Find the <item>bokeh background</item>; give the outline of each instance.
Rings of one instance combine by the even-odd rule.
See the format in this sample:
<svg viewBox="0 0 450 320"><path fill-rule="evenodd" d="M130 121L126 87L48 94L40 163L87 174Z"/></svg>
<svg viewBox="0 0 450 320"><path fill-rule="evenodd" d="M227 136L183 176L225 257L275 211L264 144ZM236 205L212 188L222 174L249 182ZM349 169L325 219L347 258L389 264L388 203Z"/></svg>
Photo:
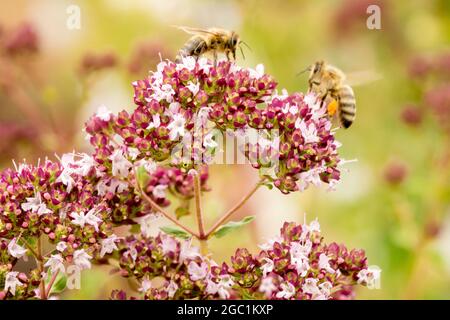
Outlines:
<svg viewBox="0 0 450 320"><path fill-rule="evenodd" d="M275 190L260 189L236 217L257 214L255 222L224 239L210 241L215 261L227 260L237 247L247 247L256 252L257 244L277 233L283 222L319 219L326 240L366 249L370 264L379 266L382 270L381 288L377 290L358 289L358 299L450 299L450 2L446 0L383 1L379 0L254 1L150 0L118 1L15 0L0 3L0 169L12 166L11 159L34 161L73 150L90 151L82 132L83 122L103 104L113 111L133 108L131 82L146 76L162 57L172 59L188 36L171 25L203 27L216 26L236 30L250 46L245 60L238 56L238 64L253 67L260 62L289 92L306 90L307 75L296 77L296 73L318 59L325 59L354 77L358 110L356 123L348 130L340 130L336 135L342 143L342 158L359 160L346 165L341 183L335 192L312 188L303 193L284 195ZM211 167L210 192L205 195L207 220L210 224L254 185L257 180L257 171L242 165L219 165ZM107 273L111 267L96 267L83 274L82 289L65 292L63 298L80 299L106 299L113 288L129 287L125 279ZM372 4L381 7L381 30L368 30L366 8ZM81 15L80 29L69 30L66 25L71 4L79 7Z"/></svg>

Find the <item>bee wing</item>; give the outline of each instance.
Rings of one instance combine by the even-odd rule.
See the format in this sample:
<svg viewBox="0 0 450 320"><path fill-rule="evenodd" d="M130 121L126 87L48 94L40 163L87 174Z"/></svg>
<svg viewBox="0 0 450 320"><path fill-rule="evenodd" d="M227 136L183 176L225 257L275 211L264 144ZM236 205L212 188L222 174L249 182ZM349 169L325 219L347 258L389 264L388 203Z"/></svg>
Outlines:
<svg viewBox="0 0 450 320"><path fill-rule="evenodd" d="M384 76L382 74L373 70L363 70L365 71L360 71L348 73L346 75L346 79L345 83L353 87L354 86L359 86L368 84L377 81L381 80Z"/></svg>
<svg viewBox="0 0 450 320"><path fill-rule="evenodd" d="M217 35L217 33L211 31L206 29L196 28L184 26L176 26L176 25L172 27L175 27L189 34L193 35L202 34L206 34Z"/></svg>

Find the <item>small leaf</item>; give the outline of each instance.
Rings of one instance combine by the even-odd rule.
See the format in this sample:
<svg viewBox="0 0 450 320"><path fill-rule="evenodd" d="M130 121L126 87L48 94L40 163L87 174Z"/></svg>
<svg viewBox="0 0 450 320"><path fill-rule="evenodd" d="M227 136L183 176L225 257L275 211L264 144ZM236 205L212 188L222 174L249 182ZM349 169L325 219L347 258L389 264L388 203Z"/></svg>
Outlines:
<svg viewBox="0 0 450 320"><path fill-rule="evenodd" d="M175 227L165 226L167 227L161 227L160 229L165 233L172 236L186 240L192 237L191 236L189 233Z"/></svg>
<svg viewBox="0 0 450 320"><path fill-rule="evenodd" d="M248 216L237 222L231 221L219 227L213 235L217 237L218 238L220 238L224 236L230 232L247 224L254 220L255 216Z"/></svg>
<svg viewBox="0 0 450 320"><path fill-rule="evenodd" d="M190 212L188 208L181 206L182 207L178 207L175 212L177 219L180 219L182 217L190 214Z"/></svg>
<svg viewBox="0 0 450 320"><path fill-rule="evenodd" d="M140 225L138 224L133 224L132 226L131 224L130 231L129 229L130 233L135 234L139 234L141 231Z"/></svg>
<svg viewBox="0 0 450 320"><path fill-rule="evenodd" d="M252 295L247 289L244 289L240 291L241 296L243 300L256 300L257 298Z"/></svg>
<svg viewBox="0 0 450 320"><path fill-rule="evenodd" d="M147 184L149 177L149 175L147 171L144 166L140 166L142 167L138 167L136 171L136 177L139 184L139 186L143 187Z"/></svg>
<svg viewBox="0 0 450 320"><path fill-rule="evenodd" d="M55 282L54 282L52 287L50 291L50 294L54 294L61 293L66 288L67 278L65 274L63 274L59 273L56 278Z"/></svg>

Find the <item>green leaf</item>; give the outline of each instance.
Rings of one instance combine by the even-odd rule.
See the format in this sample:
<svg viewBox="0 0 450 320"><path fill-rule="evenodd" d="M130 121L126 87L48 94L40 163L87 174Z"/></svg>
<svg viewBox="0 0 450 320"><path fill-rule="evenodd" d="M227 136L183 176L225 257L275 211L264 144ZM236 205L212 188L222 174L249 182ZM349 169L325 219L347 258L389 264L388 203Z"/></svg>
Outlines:
<svg viewBox="0 0 450 320"><path fill-rule="evenodd" d="M186 240L192 237L191 236L191 235L185 231L182 230L175 227L166 226L164 227L159 228L165 233L172 236Z"/></svg>
<svg viewBox="0 0 450 320"><path fill-rule="evenodd" d="M130 231L129 229L130 233L135 234L139 234L141 231L140 225L138 224L133 224L132 226L131 224Z"/></svg>
<svg viewBox="0 0 450 320"><path fill-rule="evenodd" d="M248 216L237 222L231 221L223 225L216 230L217 231L212 234L218 238L220 238L224 236L230 232L247 224L254 220L255 216Z"/></svg>
<svg viewBox="0 0 450 320"><path fill-rule="evenodd" d="M145 166L140 166L142 167L138 167L136 171L136 176L138 182L141 187L145 186L148 181L149 177L149 175L147 171L144 167Z"/></svg>
<svg viewBox="0 0 450 320"><path fill-rule="evenodd" d="M50 291L50 294L54 294L61 293L66 287L67 280L67 276L64 274L59 273L57 276L55 281L54 282ZM48 277L46 287L49 282L50 282L51 276L49 275Z"/></svg>
<svg viewBox="0 0 450 320"><path fill-rule="evenodd" d="M183 206L179 207L178 207L175 212L177 219L180 219L182 217L190 214L189 208L187 208Z"/></svg>

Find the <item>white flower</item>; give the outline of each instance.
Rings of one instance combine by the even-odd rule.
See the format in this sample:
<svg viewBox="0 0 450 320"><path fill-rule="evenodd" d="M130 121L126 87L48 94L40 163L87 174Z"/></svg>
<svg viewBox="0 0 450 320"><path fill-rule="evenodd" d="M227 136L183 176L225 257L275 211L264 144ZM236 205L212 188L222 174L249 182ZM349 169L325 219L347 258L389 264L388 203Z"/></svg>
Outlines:
<svg viewBox="0 0 450 320"><path fill-rule="evenodd" d="M144 166L145 170L151 175L155 173L157 169L157 163L151 160L147 160L149 161L145 161Z"/></svg>
<svg viewBox="0 0 450 320"><path fill-rule="evenodd" d="M312 247L312 243L309 239L303 243L303 244L299 242L291 242L290 245L290 251L291 259L297 259L305 257L306 258L308 257L311 251Z"/></svg>
<svg viewBox="0 0 450 320"><path fill-rule="evenodd" d="M173 297L178 289L179 288L177 284L172 280L171 280L167 288L168 297L170 298L174 298Z"/></svg>
<svg viewBox="0 0 450 320"><path fill-rule="evenodd" d="M218 289L217 291L221 299L229 299L230 295L229 289L233 286L234 282L229 275L222 275L220 280L218 284Z"/></svg>
<svg viewBox="0 0 450 320"><path fill-rule="evenodd" d="M96 216L96 209L92 208L94 209L89 210L85 217L85 222L90 225L94 226L95 231L97 232L99 231L98 227L99 225L102 221L103 220Z"/></svg>
<svg viewBox="0 0 450 320"><path fill-rule="evenodd" d="M204 137L203 144L203 146L207 148L214 148L218 146L217 142L213 140L213 135L210 133Z"/></svg>
<svg viewBox="0 0 450 320"><path fill-rule="evenodd" d="M128 148L127 149L128 155L130 156L132 160L135 160L140 153L140 151L136 148L130 147Z"/></svg>
<svg viewBox="0 0 450 320"><path fill-rule="evenodd" d="M191 71L195 68L196 64L196 61L194 57L190 56L182 56L182 62L178 64L177 63L176 70L178 71L184 68L189 69L187 70Z"/></svg>
<svg viewBox="0 0 450 320"><path fill-rule="evenodd" d="M289 282L285 282L281 284L282 291L279 291L276 295L277 299L278 298L290 299L295 293L295 287Z"/></svg>
<svg viewBox="0 0 450 320"><path fill-rule="evenodd" d="M313 109L318 105L317 101L318 101L316 94L312 92L310 92L304 96L303 100L308 106L309 107Z"/></svg>
<svg viewBox="0 0 450 320"><path fill-rule="evenodd" d="M28 197L26 198L27 202L21 204L21 208L26 211L30 210L34 213L36 213L40 216L44 214L48 214L53 212L49 209L48 209L45 203L42 203L42 200L40 192L37 192L35 196L36 197Z"/></svg>
<svg viewBox="0 0 450 320"><path fill-rule="evenodd" d="M200 265L193 261L191 261L188 266L188 272L192 281L195 281L203 279L207 276L208 270L208 265L204 262L203 261Z"/></svg>
<svg viewBox="0 0 450 320"><path fill-rule="evenodd" d="M158 114L156 114L152 116L152 122L150 122L146 129L148 130L151 129L155 128L159 128L161 123L160 119L160 115Z"/></svg>
<svg viewBox="0 0 450 320"><path fill-rule="evenodd" d="M310 183L317 187L320 186L321 182L320 175L325 169L322 167L317 167L301 173L297 176L298 178L297 185L300 191L304 191L305 189L309 187Z"/></svg>
<svg viewBox="0 0 450 320"><path fill-rule="evenodd" d="M186 87L190 90L194 97L198 92L200 87L198 83L194 84L193 82L189 81Z"/></svg>
<svg viewBox="0 0 450 320"><path fill-rule="evenodd" d="M64 184L67 188L67 192L70 193L72 189L75 182L71 175L72 171L72 169L66 169L65 167L56 180L56 182L60 182Z"/></svg>
<svg viewBox="0 0 450 320"><path fill-rule="evenodd" d="M112 178L109 183L109 187L108 185L108 181L104 179L102 179L97 183L96 188L97 191L100 196L105 196L108 192L113 193L120 193L128 189L129 185L124 181Z"/></svg>
<svg viewBox="0 0 450 320"><path fill-rule="evenodd" d="M151 281L146 275L141 282L141 288L140 286L139 291L145 294L147 292L151 289L152 285Z"/></svg>
<svg viewBox="0 0 450 320"><path fill-rule="evenodd" d="M310 268L309 261L306 257L301 257L297 258L291 258L291 262L295 267L297 271L297 272L301 277L305 277L308 272Z"/></svg>
<svg viewBox="0 0 450 320"><path fill-rule="evenodd" d="M314 294L320 291L317 286L317 284L318 280L313 278L307 278L302 286L302 291L305 293Z"/></svg>
<svg viewBox="0 0 450 320"><path fill-rule="evenodd" d="M67 216L67 211L68 211L67 207L61 207L63 208L59 209L59 216L60 220L65 220Z"/></svg>
<svg viewBox="0 0 450 320"><path fill-rule="evenodd" d="M85 176L88 174L91 169L91 168L96 166L96 162L93 157L87 154L84 153L80 156L82 156L82 159L78 161L79 169L78 171L80 175Z"/></svg>
<svg viewBox="0 0 450 320"><path fill-rule="evenodd" d="M199 70L201 70L205 73L208 73L210 69L213 66L207 61L209 60L205 57L201 57L197 62L199 67Z"/></svg>
<svg viewBox="0 0 450 320"><path fill-rule="evenodd" d="M130 168L132 167L132 165L124 156L122 150L118 149L116 149L110 157L109 157L112 162L112 174L115 176L122 177L126 178L128 176Z"/></svg>
<svg viewBox="0 0 450 320"><path fill-rule="evenodd" d="M255 69L248 68L249 74L251 78L259 79L260 78L264 75L264 65L262 64L258 64L255 68Z"/></svg>
<svg viewBox="0 0 450 320"><path fill-rule="evenodd" d="M302 121L299 117L295 123L295 128L300 130L303 137L305 141L305 143L314 143L319 141L319 137L317 135L317 131L314 123L312 122L311 122L308 127L303 119Z"/></svg>
<svg viewBox="0 0 450 320"><path fill-rule="evenodd" d="M310 222L309 227L310 232L320 232L320 222L319 224L317 217L316 219Z"/></svg>
<svg viewBox="0 0 450 320"><path fill-rule="evenodd" d="M316 232L320 233L320 224L317 218L315 220L311 221L309 225L305 223L302 226L302 233L300 238L304 240L305 239L311 234L311 233Z"/></svg>
<svg viewBox="0 0 450 320"><path fill-rule="evenodd" d="M200 129L201 129L206 126L208 120L209 114L211 111L212 110L211 107L203 107L199 109L196 115L195 119L196 129L197 127Z"/></svg>
<svg viewBox="0 0 450 320"><path fill-rule="evenodd" d="M109 254L118 249L115 242L120 239L114 234L109 237L101 240L101 246L100 257L104 257L105 254Z"/></svg>
<svg viewBox="0 0 450 320"><path fill-rule="evenodd" d="M185 123L186 121L183 115L179 114L174 114L173 117L173 121L166 127L170 130L169 137L172 141L177 139L178 137L183 136L184 136L185 132Z"/></svg>
<svg viewBox="0 0 450 320"><path fill-rule="evenodd" d="M93 225L95 229L98 233L98 226L102 221L100 218L95 215L95 209L91 209L86 215L84 212L76 213L78 212L72 212L71 215L72 219L73 217L72 223L76 225L78 225L83 228L86 224Z"/></svg>
<svg viewBox="0 0 450 320"><path fill-rule="evenodd" d="M85 252L84 249L79 249L81 250L76 250L73 254L73 260L74 264L83 270L84 269L89 269L91 268L91 264L90 259L92 259L92 257Z"/></svg>
<svg viewBox="0 0 450 320"><path fill-rule="evenodd" d="M64 260L60 254L54 254L56 255L51 255L47 262L46 262L44 266L49 268L52 274L54 274L58 272L65 273L65 271Z"/></svg>
<svg viewBox="0 0 450 320"><path fill-rule="evenodd" d="M167 61L160 61L162 62L158 63L157 68L157 72L161 73L165 70L164 69L167 65L168 64Z"/></svg>
<svg viewBox="0 0 450 320"><path fill-rule="evenodd" d="M144 237L148 237L147 238L151 236L152 227L154 227L154 222L160 218L162 216L158 213L151 213L144 216L137 218L133 219L140 224L140 229L141 233Z"/></svg>
<svg viewBox="0 0 450 320"><path fill-rule="evenodd" d="M366 285L369 289L377 288L377 286L381 277L381 269L377 266L370 266L366 269L364 269L359 272L357 276L358 278L357 283L360 284Z"/></svg>
<svg viewBox="0 0 450 320"><path fill-rule="evenodd" d="M323 253L319 255L319 268L322 269L323 269L330 273L335 273L335 270L332 268L331 267L329 262L330 258L328 257Z"/></svg>
<svg viewBox="0 0 450 320"><path fill-rule="evenodd" d="M297 105L292 105L288 104L282 108L282 112L286 114L286 113L290 112L292 115L296 115L298 113L299 109Z"/></svg>
<svg viewBox="0 0 450 320"><path fill-rule="evenodd" d="M132 261L135 262L138 254L136 249L134 248L136 247L131 247L129 250L124 253L124 257L129 257L127 256L131 257Z"/></svg>
<svg viewBox="0 0 450 320"><path fill-rule="evenodd" d="M25 255L27 251L28 250L21 246L16 243L16 238L14 238L9 242L8 247L8 251L10 255L18 259L19 259Z"/></svg>
<svg viewBox="0 0 450 320"><path fill-rule="evenodd" d="M22 284L17 278L18 272L13 271L6 273L5 280L4 291L8 293L8 289L14 296L15 294L17 285L18 286L22 286Z"/></svg>
<svg viewBox="0 0 450 320"><path fill-rule="evenodd" d="M153 97L158 101L165 100L169 103L173 101L173 96L175 92L170 84L162 84L160 88L158 85L154 86L153 87L154 92ZM148 100L148 98L145 99Z"/></svg>
<svg viewBox="0 0 450 320"><path fill-rule="evenodd" d="M161 242L161 246L163 254L166 254L175 252L177 248L177 243L172 237L168 236L162 236Z"/></svg>
<svg viewBox="0 0 450 320"><path fill-rule="evenodd" d="M153 188L152 193L155 198L164 198L166 197L166 193L165 190L169 187L166 185L158 185Z"/></svg>
<svg viewBox="0 0 450 320"><path fill-rule="evenodd" d="M298 106L296 105L292 105L291 107L290 105L289 111L291 114L296 115L299 111Z"/></svg>
<svg viewBox="0 0 450 320"><path fill-rule="evenodd" d="M211 280L212 279L207 279L207 285L205 290L207 294L214 295L218 292L219 288L218 284Z"/></svg>
<svg viewBox="0 0 450 320"><path fill-rule="evenodd" d="M273 281L273 278L271 277L266 277L262 279L262 280L258 290L259 292L263 292L266 296L266 297L270 297L272 294L276 289L276 287Z"/></svg>
<svg viewBox="0 0 450 320"><path fill-rule="evenodd" d="M264 243L257 246L263 250L270 250L276 242L281 244L283 242L283 238L282 237L278 235L273 238L269 239L266 243Z"/></svg>
<svg viewBox="0 0 450 320"><path fill-rule="evenodd" d="M105 105L101 105L98 109L97 113L96 114L97 117L104 121L110 121L110 120L112 113Z"/></svg>
<svg viewBox="0 0 450 320"><path fill-rule="evenodd" d="M182 242L181 242L179 258L181 264L182 263L188 259L193 259L200 256L198 247L192 247L191 244L191 240L186 240Z"/></svg>
<svg viewBox="0 0 450 320"><path fill-rule="evenodd" d="M307 240L304 244L297 242L291 242L290 254L291 262L296 268L297 271L300 276L305 277L307 273L310 268L309 261L308 257L311 251L312 245L311 241Z"/></svg>
<svg viewBox="0 0 450 320"><path fill-rule="evenodd" d="M324 299L328 299L331 293L332 286L331 282L327 281L326 281L319 285L319 287L321 294L324 298Z"/></svg>
<svg viewBox="0 0 450 320"><path fill-rule="evenodd" d="M56 245L56 249L60 252L63 252L67 247L67 243L63 241L61 241Z"/></svg>
<svg viewBox="0 0 450 320"><path fill-rule="evenodd" d="M266 277L267 274L273 271L274 267L274 261L268 258L265 258L263 259L265 263L262 267L263 277Z"/></svg>
<svg viewBox="0 0 450 320"><path fill-rule="evenodd" d="M173 102L169 104L169 106L168 110L166 110L167 115L172 116L179 113L179 110L181 106L180 103L177 102Z"/></svg>
<svg viewBox="0 0 450 320"><path fill-rule="evenodd" d="M74 173L78 175L85 176L88 174L92 167L95 167L96 163L94 159L89 155L84 153L80 154L71 153L67 153L62 155L61 159L61 163L63 170L59 177L57 181L59 181L68 186L68 193L72 189L74 182L73 178L70 175ZM80 159L76 161L74 156L80 157Z"/></svg>

